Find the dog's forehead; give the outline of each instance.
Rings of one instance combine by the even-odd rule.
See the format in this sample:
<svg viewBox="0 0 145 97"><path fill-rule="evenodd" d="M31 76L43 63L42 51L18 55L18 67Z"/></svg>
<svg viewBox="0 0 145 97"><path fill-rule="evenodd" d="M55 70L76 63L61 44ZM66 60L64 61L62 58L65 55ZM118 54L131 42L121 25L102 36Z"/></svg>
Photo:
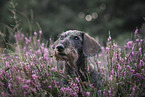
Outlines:
<svg viewBox="0 0 145 97"><path fill-rule="evenodd" d="M65 37L69 36L74 35L78 36L81 35L82 32L77 30L70 30L65 32L64 32L60 35L64 35Z"/></svg>

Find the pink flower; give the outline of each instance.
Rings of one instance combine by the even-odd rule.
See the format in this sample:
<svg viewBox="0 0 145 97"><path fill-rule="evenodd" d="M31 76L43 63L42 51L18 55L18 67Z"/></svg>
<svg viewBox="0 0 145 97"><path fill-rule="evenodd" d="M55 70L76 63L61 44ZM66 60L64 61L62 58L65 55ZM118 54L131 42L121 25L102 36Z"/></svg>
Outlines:
<svg viewBox="0 0 145 97"><path fill-rule="evenodd" d="M40 42L39 38L37 41Z"/></svg>
<svg viewBox="0 0 145 97"><path fill-rule="evenodd" d="M130 71L132 68L128 65L127 66L127 67Z"/></svg>
<svg viewBox="0 0 145 97"><path fill-rule="evenodd" d="M11 89L12 85L13 84L9 83L8 84L9 89Z"/></svg>
<svg viewBox="0 0 145 97"><path fill-rule="evenodd" d="M113 43L113 46L115 47L119 46L115 43Z"/></svg>
<svg viewBox="0 0 145 97"><path fill-rule="evenodd" d="M37 77L36 74L34 74L31 76L35 79Z"/></svg>
<svg viewBox="0 0 145 97"><path fill-rule="evenodd" d="M139 39L136 39L136 41L139 41Z"/></svg>
<svg viewBox="0 0 145 97"><path fill-rule="evenodd" d="M135 30L135 36L138 32L138 29Z"/></svg>
<svg viewBox="0 0 145 97"><path fill-rule="evenodd" d="M132 48L133 44L133 41L129 41L127 44L128 49L129 48Z"/></svg>
<svg viewBox="0 0 145 97"><path fill-rule="evenodd" d="M141 71L144 75L145 74L145 70L143 69L141 69Z"/></svg>
<svg viewBox="0 0 145 97"><path fill-rule="evenodd" d="M21 80L21 77L19 76L16 77L18 78L16 79Z"/></svg>
<svg viewBox="0 0 145 97"><path fill-rule="evenodd" d="M25 37L26 43L27 45L29 42L29 41L27 37Z"/></svg>
<svg viewBox="0 0 145 97"><path fill-rule="evenodd" d="M111 36L109 35L108 41L112 40L111 39Z"/></svg>
<svg viewBox="0 0 145 97"><path fill-rule="evenodd" d="M108 53L110 48L108 47L106 47L106 48L106 49Z"/></svg>
<svg viewBox="0 0 145 97"><path fill-rule="evenodd" d="M139 52L141 53L142 48L139 48Z"/></svg>
<svg viewBox="0 0 145 97"><path fill-rule="evenodd" d="M89 96L90 96L90 92L86 92L86 95Z"/></svg>
<svg viewBox="0 0 145 97"><path fill-rule="evenodd" d="M42 30L40 30L39 33L42 34Z"/></svg>
<svg viewBox="0 0 145 97"><path fill-rule="evenodd" d="M35 37L37 34L37 32L34 32Z"/></svg>
<svg viewBox="0 0 145 97"><path fill-rule="evenodd" d="M79 83L80 82L78 78L76 77L77 82Z"/></svg>
<svg viewBox="0 0 145 97"><path fill-rule="evenodd" d="M26 83L30 83L31 81L29 78L26 82Z"/></svg>
<svg viewBox="0 0 145 97"><path fill-rule="evenodd" d="M16 41L18 41L18 38L16 33L15 36Z"/></svg>
<svg viewBox="0 0 145 97"><path fill-rule="evenodd" d="M76 97L78 97L78 94L75 92L72 94Z"/></svg>
<svg viewBox="0 0 145 97"><path fill-rule="evenodd" d="M24 34L21 34L21 38L23 39L24 38Z"/></svg>
<svg viewBox="0 0 145 97"><path fill-rule="evenodd" d="M111 90L108 90L109 95L111 92Z"/></svg>
<svg viewBox="0 0 145 97"><path fill-rule="evenodd" d="M135 85L132 89L134 92L136 87L136 86Z"/></svg>
<svg viewBox="0 0 145 97"><path fill-rule="evenodd" d="M29 88L29 86L27 85L23 85L24 88Z"/></svg>
<svg viewBox="0 0 145 97"><path fill-rule="evenodd" d="M57 67L53 67L51 70L55 72L57 71Z"/></svg>
<svg viewBox="0 0 145 97"><path fill-rule="evenodd" d="M140 61L139 65L142 66L143 66L143 62L144 64L143 60L140 60Z"/></svg>

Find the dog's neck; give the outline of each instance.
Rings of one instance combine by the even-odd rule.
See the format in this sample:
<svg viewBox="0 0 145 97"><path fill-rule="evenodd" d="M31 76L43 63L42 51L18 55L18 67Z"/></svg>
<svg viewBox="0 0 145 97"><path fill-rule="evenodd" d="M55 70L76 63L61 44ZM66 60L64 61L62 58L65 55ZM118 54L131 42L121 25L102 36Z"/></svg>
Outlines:
<svg viewBox="0 0 145 97"><path fill-rule="evenodd" d="M73 62L69 63L71 62L66 62L65 69L65 73L68 75L72 75L70 76L75 75L79 75L82 79L83 80L84 80L82 72L83 73L87 71L87 65L88 61L87 63L88 59L83 53L81 55L80 53L78 60L77 61L72 63Z"/></svg>

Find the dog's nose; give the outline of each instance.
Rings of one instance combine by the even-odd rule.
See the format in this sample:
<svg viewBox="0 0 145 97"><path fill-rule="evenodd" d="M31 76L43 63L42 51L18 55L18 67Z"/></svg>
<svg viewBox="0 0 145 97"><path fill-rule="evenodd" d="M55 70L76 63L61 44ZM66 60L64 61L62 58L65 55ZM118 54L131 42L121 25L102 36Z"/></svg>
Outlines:
<svg viewBox="0 0 145 97"><path fill-rule="evenodd" d="M64 51L65 47L64 49L64 45L60 44L56 46L57 50L60 52Z"/></svg>

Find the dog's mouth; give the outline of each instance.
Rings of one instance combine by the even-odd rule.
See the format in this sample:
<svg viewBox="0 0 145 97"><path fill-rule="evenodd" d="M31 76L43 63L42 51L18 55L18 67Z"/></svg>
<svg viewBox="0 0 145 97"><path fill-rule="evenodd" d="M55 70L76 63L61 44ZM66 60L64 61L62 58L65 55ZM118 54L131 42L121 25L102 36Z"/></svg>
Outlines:
<svg viewBox="0 0 145 97"><path fill-rule="evenodd" d="M67 54L63 52L58 52L56 53L55 54L56 60L62 61L67 60Z"/></svg>
<svg viewBox="0 0 145 97"><path fill-rule="evenodd" d="M66 56L68 55L64 53L60 53L59 51L58 55L62 56Z"/></svg>

